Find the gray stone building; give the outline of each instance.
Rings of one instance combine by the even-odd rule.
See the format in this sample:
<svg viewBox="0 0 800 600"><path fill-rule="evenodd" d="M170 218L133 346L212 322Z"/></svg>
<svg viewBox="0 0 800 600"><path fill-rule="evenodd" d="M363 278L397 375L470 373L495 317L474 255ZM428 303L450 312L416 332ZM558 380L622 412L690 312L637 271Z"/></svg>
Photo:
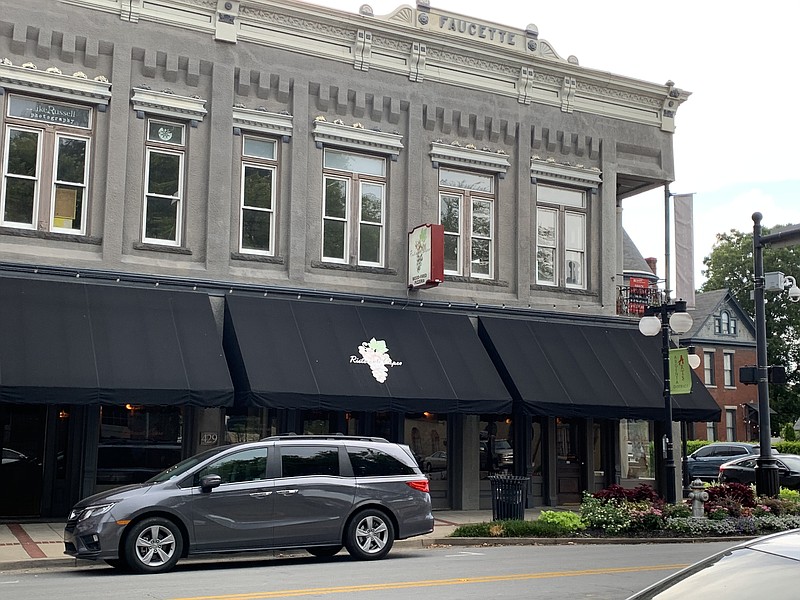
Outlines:
<svg viewBox="0 0 800 600"><path fill-rule="evenodd" d="M581 492L613 483L654 482L663 411L658 341L639 335L635 318L618 310L623 268L622 205L672 180L675 113L689 95L671 83L656 84L582 67L576 57L563 58L533 25L516 29L441 11L423 1L379 17L366 5L354 15L291 0L14 0L0 18L0 164L0 425L4 475L18 478L20 491L3 495L0 517L62 515L76 498L109 486L138 481L207 446L283 432L379 435L408 444L430 476L434 506L469 509L490 506L488 475L500 471L529 477L529 503L550 505L579 501ZM700 384L689 396L674 397L675 420L718 420L719 410ZM408 237L422 224L429 236Z"/></svg>

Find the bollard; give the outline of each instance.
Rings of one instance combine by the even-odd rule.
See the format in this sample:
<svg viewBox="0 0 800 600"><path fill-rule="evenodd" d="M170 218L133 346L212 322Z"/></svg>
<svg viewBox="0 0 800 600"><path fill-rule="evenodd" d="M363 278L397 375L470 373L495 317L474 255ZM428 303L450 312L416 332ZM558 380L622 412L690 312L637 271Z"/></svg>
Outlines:
<svg viewBox="0 0 800 600"><path fill-rule="evenodd" d="M690 486L691 492L687 495L692 501L692 516L695 518L705 518L704 504L708 499L708 494L704 489L704 483L699 479L695 479Z"/></svg>

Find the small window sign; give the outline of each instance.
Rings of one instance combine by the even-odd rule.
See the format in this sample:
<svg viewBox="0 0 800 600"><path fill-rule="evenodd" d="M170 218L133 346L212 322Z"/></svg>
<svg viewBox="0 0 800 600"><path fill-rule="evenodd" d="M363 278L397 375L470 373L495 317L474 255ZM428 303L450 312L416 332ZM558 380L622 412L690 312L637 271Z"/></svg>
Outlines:
<svg viewBox="0 0 800 600"><path fill-rule="evenodd" d="M8 116L50 123L83 128L90 128L90 121L91 109L36 99L17 96L11 96L8 109Z"/></svg>

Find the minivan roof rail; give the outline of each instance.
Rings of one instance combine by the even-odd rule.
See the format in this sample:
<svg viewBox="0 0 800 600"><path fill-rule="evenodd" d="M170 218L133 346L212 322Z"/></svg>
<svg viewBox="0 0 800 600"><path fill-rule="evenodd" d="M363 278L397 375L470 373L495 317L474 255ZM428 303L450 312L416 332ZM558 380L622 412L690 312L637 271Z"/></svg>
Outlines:
<svg viewBox="0 0 800 600"><path fill-rule="evenodd" d="M389 443L387 439L381 437L345 435L340 433L328 434L306 434L286 433L265 437L260 441L289 440L293 439L300 440L334 440L363 441Z"/></svg>

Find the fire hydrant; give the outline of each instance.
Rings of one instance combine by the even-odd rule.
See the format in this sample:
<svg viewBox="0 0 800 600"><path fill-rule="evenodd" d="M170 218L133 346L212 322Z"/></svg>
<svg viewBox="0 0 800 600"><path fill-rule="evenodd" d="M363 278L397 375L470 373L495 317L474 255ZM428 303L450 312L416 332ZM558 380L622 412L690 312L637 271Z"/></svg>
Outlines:
<svg viewBox="0 0 800 600"><path fill-rule="evenodd" d="M705 518L704 503L708 500L709 496L707 492L705 491L703 482L699 479L695 479L690 486L691 492L687 495L692 501L692 516L695 518Z"/></svg>

